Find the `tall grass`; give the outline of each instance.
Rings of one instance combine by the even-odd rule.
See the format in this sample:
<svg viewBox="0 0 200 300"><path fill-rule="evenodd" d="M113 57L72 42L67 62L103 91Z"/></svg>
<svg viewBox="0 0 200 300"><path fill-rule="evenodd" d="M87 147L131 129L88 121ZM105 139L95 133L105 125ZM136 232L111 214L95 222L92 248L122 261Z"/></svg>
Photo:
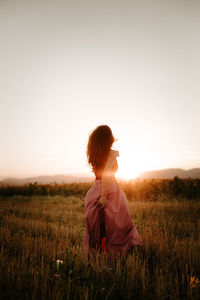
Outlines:
<svg viewBox="0 0 200 300"><path fill-rule="evenodd" d="M200 285L191 285L191 277L200 277L200 204L196 202L133 202L129 203L132 219L140 234L144 244L143 248L135 248L134 253L125 258L109 259L97 253L90 255L90 259L83 246L83 237L85 225L84 216L84 203L79 196L64 197L60 196L47 197L35 196L31 198L20 196L0 200L0 206L0 289L0 299L118 299L199 299L200 291ZM63 261L63 263L56 262L58 260Z"/></svg>

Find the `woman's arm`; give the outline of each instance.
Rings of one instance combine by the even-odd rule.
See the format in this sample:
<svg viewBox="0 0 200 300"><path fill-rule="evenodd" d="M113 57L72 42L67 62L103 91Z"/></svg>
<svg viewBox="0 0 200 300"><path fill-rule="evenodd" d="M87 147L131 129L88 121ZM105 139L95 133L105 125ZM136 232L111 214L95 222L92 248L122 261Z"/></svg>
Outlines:
<svg viewBox="0 0 200 300"><path fill-rule="evenodd" d="M103 207L105 206L106 202L106 200L107 192L110 180L112 179L114 175L117 170L118 165L117 164L117 159L115 159L119 156L119 152L111 149L109 155L108 159L105 166L102 177L102 190L101 197L99 201L100 205Z"/></svg>

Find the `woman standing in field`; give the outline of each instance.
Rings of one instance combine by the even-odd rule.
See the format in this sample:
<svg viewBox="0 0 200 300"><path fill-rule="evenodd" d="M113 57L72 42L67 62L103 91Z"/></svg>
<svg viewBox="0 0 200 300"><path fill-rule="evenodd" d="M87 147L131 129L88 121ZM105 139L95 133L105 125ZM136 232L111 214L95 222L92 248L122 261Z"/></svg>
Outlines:
<svg viewBox="0 0 200 300"><path fill-rule="evenodd" d="M126 254L133 249L134 246L138 245L142 246L142 241L134 225L132 224L126 196L123 191L119 186L115 178L115 173L118 169L117 156L119 156L119 152L112 149L111 148L115 140L111 130L106 124L99 126L90 134L87 147L87 153L88 163L90 164L95 175L95 182L88 192L85 199L85 209L86 227L84 241L85 246L90 250L94 249L109 253L118 254Z"/></svg>

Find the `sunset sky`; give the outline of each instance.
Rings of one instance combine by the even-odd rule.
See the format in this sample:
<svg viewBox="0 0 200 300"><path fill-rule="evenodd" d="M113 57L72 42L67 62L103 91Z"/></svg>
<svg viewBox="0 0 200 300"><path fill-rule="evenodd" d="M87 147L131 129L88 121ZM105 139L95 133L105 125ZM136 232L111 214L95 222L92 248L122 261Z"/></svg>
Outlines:
<svg viewBox="0 0 200 300"><path fill-rule="evenodd" d="M91 174L86 159L86 148L89 132L100 124L108 124L118 140L114 146L120 152L118 176L131 178L146 170L169 168L188 168L200 167L200 140L199 136L200 120L200 1L196 0L122 1L85 1L49 0L11 1L0 0L0 103L0 177L23 177L39 175L72 174Z"/></svg>

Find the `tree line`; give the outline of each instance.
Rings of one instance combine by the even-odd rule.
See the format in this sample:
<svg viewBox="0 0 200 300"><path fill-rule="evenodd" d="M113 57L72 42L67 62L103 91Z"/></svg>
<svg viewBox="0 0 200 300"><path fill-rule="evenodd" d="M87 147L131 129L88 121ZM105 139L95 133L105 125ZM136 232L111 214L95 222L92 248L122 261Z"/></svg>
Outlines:
<svg viewBox="0 0 200 300"><path fill-rule="evenodd" d="M127 181L123 181L119 182L127 197L131 201L169 201L175 198L178 200L200 200L200 179L196 178L182 179L178 177L174 177L173 179L139 179ZM21 185L3 184L0 187L0 196L5 197L10 197L18 195L27 196L51 196L60 195L65 196L78 195L84 197L89 189L93 183L69 183L57 184L56 182L48 184L42 184L35 182Z"/></svg>

